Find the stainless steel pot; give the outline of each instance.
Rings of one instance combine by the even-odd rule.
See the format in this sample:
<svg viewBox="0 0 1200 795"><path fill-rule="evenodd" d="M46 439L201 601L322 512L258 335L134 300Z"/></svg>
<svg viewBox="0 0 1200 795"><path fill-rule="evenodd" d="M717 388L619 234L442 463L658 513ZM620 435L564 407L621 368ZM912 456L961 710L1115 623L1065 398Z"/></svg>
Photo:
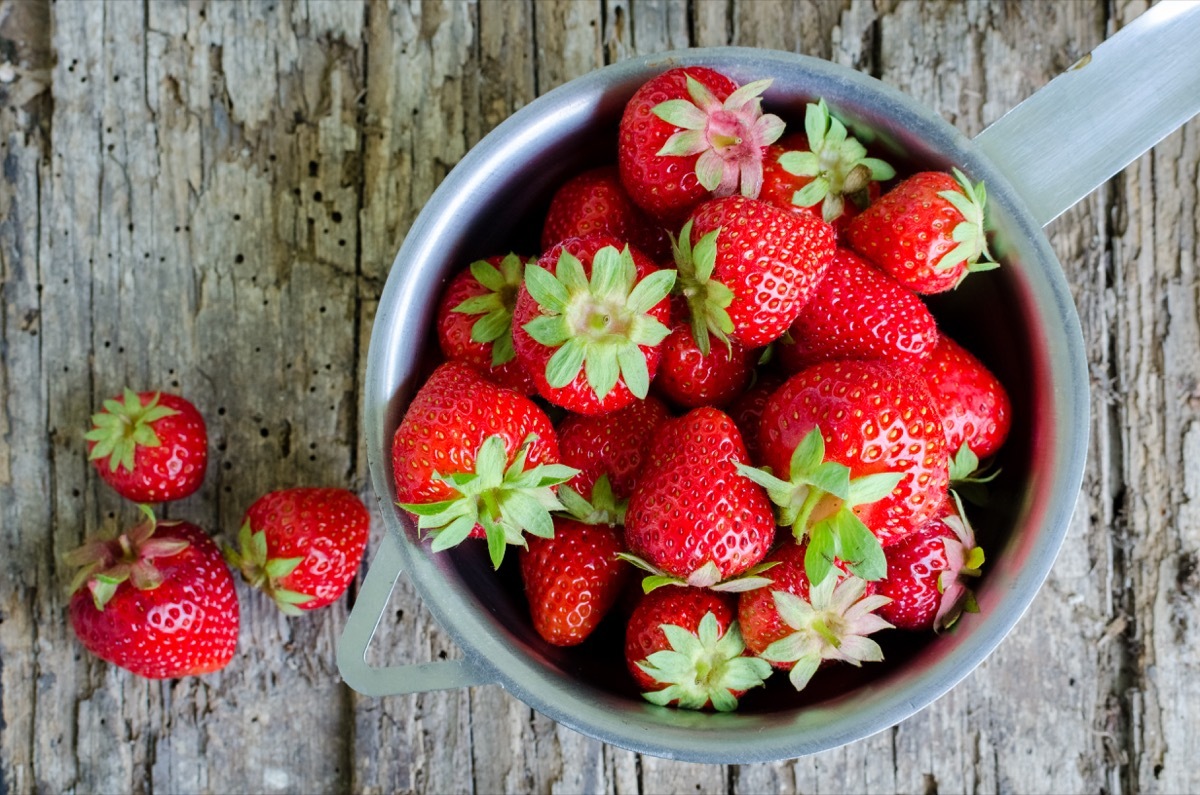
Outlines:
<svg viewBox="0 0 1200 795"><path fill-rule="evenodd" d="M398 252L379 305L368 352L364 401L368 462L388 530L358 596L339 647L338 664L344 680L357 691L376 696L495 683L554 720L600 740L651 755L710 763L743 763L795 757L839 746L892 726L936 700L976 667L1017 623L1046 577L1064 538L1081 483L1088 441L1088 380L1080 325L1065 279L1041 228L1200 110L1200 3L1162 2L974 139L968 139L930 110L873 78L823 61L789 53L737 48L683 50L634 59L596 71L550 92L520 110L481 141L449 175L425 206ZM615 127L625 101L646 79L674 65L708 65L742 82L767 76L775 78L764 104L786 119L801 120L805 102L822 96L836 115L899 164L960 169L988 186L992 248L1004 267L972 277L950 297L931 302L940 322L999 373L1013 396L1015 422L991 510L976 522L987 542L989 562L978 592L981 614L967 616L953 632L914 645L888 648L888 662L815 693L756 701L748 695L737 714L706 714L652 706L621 687L620 657L599 661L548 646L532 631L518 587L491 571L479 544L433 555L396 504L389 456L391 437L428 367L435 300L449 275L469 261L536 238L535 218L557 184L573 172L613 152ZM431 612L464 652L461 660L385 668L371 668L364 657L400 572L406 571ZM1001 328L1004 333L971 332L967 320L982 329Z"/></svg>

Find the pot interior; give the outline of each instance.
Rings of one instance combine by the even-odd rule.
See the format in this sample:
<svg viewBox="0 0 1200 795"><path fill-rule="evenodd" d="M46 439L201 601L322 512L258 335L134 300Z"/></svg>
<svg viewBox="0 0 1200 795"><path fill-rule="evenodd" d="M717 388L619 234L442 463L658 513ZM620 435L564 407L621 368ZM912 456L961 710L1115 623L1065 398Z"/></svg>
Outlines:
<svg viewBox="0 0 1200 795"><path fill-rule="evenodd" d="M729 48L682 51L610 66L538 98L492 132L454 169L423 210L397 256L379 307L368 354L365 406L369 465L389 531L399 535L406 569L432 613L474 662L492 671L497 681L531 706L560 722L602 740L646 753L695 761L731 763L787 758L835 747L893 725L945 693L992 651L1029 605L1062 542L1081 480L1087 440L1087 385L1080 328L1064 279L1044 237L999 172L960 134L931 112L870 77L790 53ZM624 103L642 82L668 67L683 64L708 64L741 82L773 76L763 106L787 120L790 129L802 128L805 103L821 97L866 145L904 172L957 167L988 186L991 244L1003 267L969 277L957 291L927 301L945 331L982 359L1005 384L1013 403L1013 424L986 507L967 507L988 559L977 593L982 613L964 616L955 630L938 637L887 632L875 636L884 648L886 662L822 671L802 694L793 691L779 672L770 688L746 694L737 713L718 715L653 707L637 696L623 667L621 622L610 620L580 648L558 649L543 642L530 625L513 551L499 573L492 571L483 544L468 543L448 553L431 554L395 501L389 442L414 392L438 361L432 316L445 281L474 259L507 251L536 254L541 218L556 186L581 169L615 160L616 126Z"/></svg>

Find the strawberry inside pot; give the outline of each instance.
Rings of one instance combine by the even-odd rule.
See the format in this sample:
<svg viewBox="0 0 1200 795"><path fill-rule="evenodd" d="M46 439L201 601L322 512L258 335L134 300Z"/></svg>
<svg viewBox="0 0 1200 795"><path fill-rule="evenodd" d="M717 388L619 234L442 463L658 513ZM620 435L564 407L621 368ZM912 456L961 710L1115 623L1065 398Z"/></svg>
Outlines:
<svg viewBox="0 0 1200 795"><path fill-rule="evenodd" d="M682 51L620 62L563 85L521 109L484 138L445 179L421 212L400 249L380 302L368 353L364 400L368 460L388 530L343 637L339 660L348 683L376 695L495 683L551 718L590 736L644 753L706 763L742 763L790 758L824 750L882 731L928 705L974 669L1010 631L1036 594L1062 542L1079 487L1087 443L1088 392L1079 324L1062 271L1041 231L1042 219L1030 213L1003 171L973 142L926 108L865 75L798 54L721 47ZM746 692L736 712L718 714L653 706L642 700L624 668L620 620L607 621L579 647L559 648L546 643L532 627L515 556L495 571L485 545L468 543L434 554L409 515L397 505L389 446L408 404L440 360L433 328L434 310L446 282L467 263L506 251L538 251L547 206L556 190L573 176L616 160L616 129L627 102L638 88L667 69L695 65L717 70L741 86L769 78L761 93L762 111L777 115L792 129L803 130L806 106L819 100L876 157L888 160L898 175L957 169L987 187L986 241L1000 267L971 275L951 291L923 297L940 329L985 363L1009 392L1012 422L1007 441L994 460L986 507L971 514L977 539L987 550L987 565L974 590L979 609L944 634L880 633L883 663L823 670L818 684L799 692L773 684ZM389 622L386 597L401 571L410 579L427 607L462 650L462 660L432 666L372 669L361 660L378 621Z"/></svg>

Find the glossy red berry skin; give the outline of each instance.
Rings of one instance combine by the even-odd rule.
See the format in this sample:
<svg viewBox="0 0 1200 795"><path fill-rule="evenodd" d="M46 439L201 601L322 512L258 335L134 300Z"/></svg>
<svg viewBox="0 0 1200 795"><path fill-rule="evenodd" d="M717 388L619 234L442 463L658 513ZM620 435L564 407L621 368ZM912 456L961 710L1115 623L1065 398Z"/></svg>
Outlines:
<svg viewBox="0 0 1200 795"><path fill-rule="evenodd" d="M666 230L646 217L645 213L632 202L622 185L617 167L611 164L587 170L567 180L553 196L543 224L541 235L541 247L543 251L568 238L603 233L630 244L643 251L657 262L667 263L670 259L670 242Z"/></svg>
<svg viewBox="0 0 1200 795"><path fill-rule="evenodd" d="M731 594L715 592L707 589L673 586L664 586L644 595L635 608L627 624L625 644L625 656L628 669L640 690L657 690L663 686L636 665L655 652L672 648L660 627L664 624L673 624L693 633L697 633L700 622L706 614L712 613L717 620L719 634L723 635L736 619L736 597Z"/></svg>
<svg viewBox="0 0 1200 795"><path fill-rule="evenodd" d="M653 387L655 391L675 406L685 409L706 406L724 408L740 395L749 384L759 352L732 340L728 346L719 340L712 340L708 354L703 353L695 341L686 317L686 304L681 301L675 304L676 311L671 333L661 344L662 353L658 371Z"/></svg>
<svg viewBox="0 0 1200 795"><path fill-rule="evenodd" d="M586 498L590 498L593 486L600 475L607 475L614 494L619 499L629 499L657 429L672 416L663 402L652 395L619 411L597 416L570 415L563 419L558 427L561 462L580 471L567 484Z"/></svg>
<svg viewBox="0 0 1200 795"><path fill-rule="evenodd" d="M927 359L920 363L919 371L926 379L944 425L948 449L955 454L965 443L980 460L993 455L1002 447L1010 431L1012 419L1011 400L1002 383L979 359L950 337L943 335Z"/></svg>

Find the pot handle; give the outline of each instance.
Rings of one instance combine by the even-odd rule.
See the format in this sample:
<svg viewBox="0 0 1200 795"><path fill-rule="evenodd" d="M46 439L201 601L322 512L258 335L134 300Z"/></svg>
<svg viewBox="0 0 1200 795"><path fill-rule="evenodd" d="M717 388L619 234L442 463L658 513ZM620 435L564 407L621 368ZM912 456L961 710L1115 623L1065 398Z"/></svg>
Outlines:
<svg viewBox="0 0 1200 795"><path fill-rule="evenodd" d="M381 667L371 666L366 660L366 653L385 612L388 601L402 570L400 548L392 533L387 531L369 567L348 619L338 646L337 663L340 675L351 688L367 696L399 695L460 688L493 683L492 675L466 659Z"/></svg>
<svg viewBox="0 0 1200 795"><path fill-rule="evenodd" d="M1036 220L1044 226L1200 112L1200 3L1193 0L1161 0L974 138L975 143L1004 172Z"/></svg>

